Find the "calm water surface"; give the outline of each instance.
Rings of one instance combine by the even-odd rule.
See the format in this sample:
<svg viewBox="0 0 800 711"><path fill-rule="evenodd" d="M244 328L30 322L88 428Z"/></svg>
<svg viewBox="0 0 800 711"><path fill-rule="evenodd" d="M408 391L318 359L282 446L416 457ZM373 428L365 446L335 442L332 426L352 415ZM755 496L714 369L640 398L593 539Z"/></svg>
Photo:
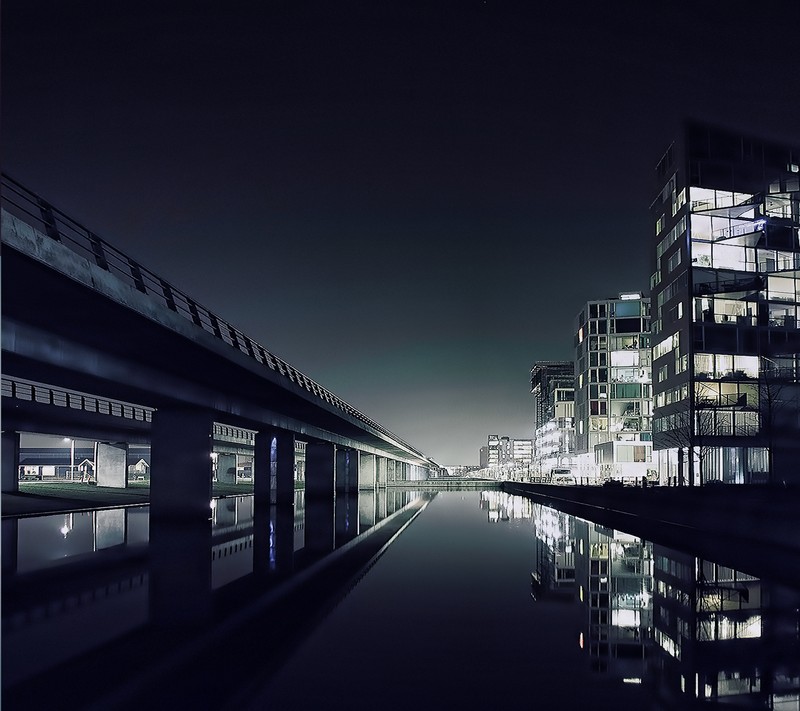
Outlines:
<svg viewBox="0 0 800 711"><path fill-rule="evenodd" d="M194 631L204 640L266 591L301 579L309 567L336 558L328 570L339 571L340 592L321 604L322 616L299 596L289 618L252 622L252 640L215 638L207 653L181 673L198 693L191 707L270 709L479 709L509 706L522 709L669 709L725 707L800 709L800 592L694 556L497 491L424 493L393 490L337 498L336 502L308 502L299 492L293 509L257 514L249 496L216 500L210 521L173 525L150 521L147 506L3 520L3 689L6 708L43 707L49 688L61 708L84 708L80 694L89 687L103 709L135 697L141 664L130 664L125 651L148 630ZM343 557L360 540L376 540L417 501L427 504L365 573L351 579ZM162 687L146 698L150 708L183 706L182 690ZM140 655L160 662L157 648ZM93 669L89 682L74 670Z"/></svg>
<svg viewBox="0 0 800 711"><path fill-rule="evenodd" d="M301 709L448 708L493 709L509 705L516 709L643 708L642 686L593 672L585 638L585 609L572 597L557 593L532 597L531 572L544 562L537 552L535 510L542 511L526 500L493 492L441 492L399 538L263 691L250 708ZM644 667L641 658L631 666L640 681Z"/></svg>

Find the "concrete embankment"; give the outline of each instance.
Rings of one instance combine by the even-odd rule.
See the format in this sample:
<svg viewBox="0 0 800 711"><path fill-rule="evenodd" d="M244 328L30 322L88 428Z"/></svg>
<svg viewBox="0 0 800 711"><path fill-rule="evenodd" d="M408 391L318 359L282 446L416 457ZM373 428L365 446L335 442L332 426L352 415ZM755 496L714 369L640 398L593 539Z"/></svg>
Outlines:
<svg viewBox="0 0 800 711"><path fill-rule="evenodd" d="M505 482L502 489L509 493L520 494L568 513L672 547L694 553L733 567L746 566L755 574L766 575L789 582L800 582L800 488L725 485L702 487L665 488L555 486Z"/></svg>

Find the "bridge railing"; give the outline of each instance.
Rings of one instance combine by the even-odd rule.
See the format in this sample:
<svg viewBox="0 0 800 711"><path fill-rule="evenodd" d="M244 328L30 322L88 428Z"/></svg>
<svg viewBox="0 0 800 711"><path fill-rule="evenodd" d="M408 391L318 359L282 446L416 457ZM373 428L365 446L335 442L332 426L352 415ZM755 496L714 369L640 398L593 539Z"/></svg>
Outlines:
<svg viewBox="0 0 800 711"><path fill-rule="evenodd" d="M2 178L2 196L4 209L59 243L151 298L158 300L163 305L254 360L276 372L317 397L415 452L413 448L387 429L281 359L226 321L171 284L119 250L15 180L4 174Z"/></svg>
<svg viewBox="0 0 800 711"><path fill-rule="evenodd" d="M151 422L153 410L146 407L54 387L49 385L14 378L2 377L2 396L32 402L88 412L108 415L146 422Z"/></svg>

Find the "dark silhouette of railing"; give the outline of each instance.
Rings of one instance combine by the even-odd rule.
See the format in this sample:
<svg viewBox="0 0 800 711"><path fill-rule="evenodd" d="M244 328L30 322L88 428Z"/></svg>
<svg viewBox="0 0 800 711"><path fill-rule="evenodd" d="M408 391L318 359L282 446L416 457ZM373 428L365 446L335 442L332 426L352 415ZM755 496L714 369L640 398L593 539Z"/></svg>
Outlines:
<svg viewBox="0 0 800 711"><path fill-rule="evenodd" d="M219 339L324 401L402 445L412 452L417 451L391 432L286 362L276 356L254 340L177 288L113 246L9 176L2 174L2 193L3 209L102 269L173 311Z"/></svg>
<svg viewBox="0 0 800 711"><path fill-rule="evenodd" d="M14 378L2 377L2 396L22 400L87 412L102 414L147 422L152 422L152 409L137 405L53 387L49 385Z"/></svg>

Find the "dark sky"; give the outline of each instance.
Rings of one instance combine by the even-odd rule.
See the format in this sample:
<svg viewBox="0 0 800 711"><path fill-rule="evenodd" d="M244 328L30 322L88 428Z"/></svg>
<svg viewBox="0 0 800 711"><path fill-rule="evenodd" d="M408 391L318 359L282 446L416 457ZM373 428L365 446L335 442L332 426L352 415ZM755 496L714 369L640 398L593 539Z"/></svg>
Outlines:
<svg viewBox="0 0 800 711"><path fill-rule="evenodd" d="M529 368L538 359L572 358L572 321L585 301L648 288L654 166L687 116L795 143L800 141L800 67L797 38L800 2L548 3L483 1L241 2L97 0L2 0L2 169L441 463L475 463L488 433L532 437Z"/></svg>

